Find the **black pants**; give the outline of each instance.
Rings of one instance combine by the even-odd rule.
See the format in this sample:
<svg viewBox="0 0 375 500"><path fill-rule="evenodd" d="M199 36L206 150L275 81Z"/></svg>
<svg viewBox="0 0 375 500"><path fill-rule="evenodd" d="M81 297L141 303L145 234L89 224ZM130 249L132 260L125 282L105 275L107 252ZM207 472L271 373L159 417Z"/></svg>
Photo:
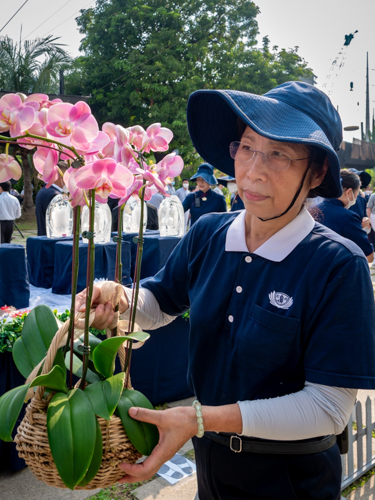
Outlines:
<svg viewBox="0 0 375 500"><path fill-rule="evenodd" d="M10 243L11 241L12 236L13 232L13 221L11 220L0 220L1 230L1 243Z"/></svg>
<svg viewBox="0 0 375 500"><path fill-rule="evenodd" d="M247 453L235 453L228 448L205 437L193 439L196 456L198 487L199 500L318 500L339 500L341 487L341 460L337 444L328 450L323 452L310 455L266 455Z"/></svg>

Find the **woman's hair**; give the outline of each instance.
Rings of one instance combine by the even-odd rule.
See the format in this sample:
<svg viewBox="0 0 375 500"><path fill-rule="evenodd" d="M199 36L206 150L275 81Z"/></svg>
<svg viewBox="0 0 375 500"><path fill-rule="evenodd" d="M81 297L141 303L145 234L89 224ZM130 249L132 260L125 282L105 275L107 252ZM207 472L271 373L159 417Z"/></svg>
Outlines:
<svg viewBox="0 0 375 500"><path fill-rule="evenodd" d="M345 190L351 188L352 188L354 192L356 190L360 188L361 182L361 181L358 175L348 170L341 170L340 173L341 181L343 190Z"/></svg>
<svg viewBox="0 0 375 500"><path fill-rule="evenodd" d="M11 185L10 181L6 181L2 183L0 183L0 186L4 192L10 192L11 186Z"/></svg>
<svg viewBox="0 0 375 500"><path fill-rule="evenodd" d="M309 167L311 175L319 175L323 169L326 156L326 152L324 149L314 146L308 145L304 145L308 151L308 155L310 158L310 162ZM325 180L324 178L321 184L315 188L310 190L306 198L313 198L321 195L319 194L325 191L324 186ZM247 126L238 116L237 121L237 126L240 139L241 138Z"/></svg>

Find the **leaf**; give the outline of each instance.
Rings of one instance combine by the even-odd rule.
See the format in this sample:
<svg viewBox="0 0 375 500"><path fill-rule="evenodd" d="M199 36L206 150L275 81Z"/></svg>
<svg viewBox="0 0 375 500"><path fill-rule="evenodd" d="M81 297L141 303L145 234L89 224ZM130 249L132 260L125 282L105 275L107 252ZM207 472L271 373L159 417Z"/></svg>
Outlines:
<svg viewBox="0 0 375 500"><path fill-rule="evenodd" d="M68 488L73 489L86 475L92 460L96 441L96 419L90 402L83 391L79 389L73 389L66 394L60 393L55 394L49 405L47 413L47 425L48 437L52 455L61 479Z"/></svg>
<svg viewBox="0 0 375 500"><path fill-rule="evenodd" d="M34 308L27 316L24 323L21 336L15 343L13 349L13 359L18 369L23 376L27 378L31 372L42 360L45 356L54 336L58 329L55 317L49 306L41 305Z"/></svg>
<svg viewBox="0 0 375 500"><path fill-rule="evenodd" d="M92 358L92 355L95 348L103 341L98 338L90 333L89 334L90 355L90 358ZM84 335L82 335L82 336L75 340L73 349L76 354L82 355L82 353L78 348L78 346L84 343Z"/></svg>
<svg viewBox="0 0 375 500"><path fill-rule="evenodd" d="M143 342L147 340L150 336L147 332L133 332L129 336L113 337L102 341L100 345L97 346L93 354L93 359L96 370L106 378L112 377L114 371L117 352L122 343L127 340L135 340Z"/></svg>
<svg viewBox="0 0 375 500"><path fill-rule="evenodd" d="M81 378L82 376L82 369L83 363L81 359L73 353L73 372L77 377ZM87 370L86 377L87 382L91 384L101 381L101 380L100 376L88 368ZM68 352L65 357L65 365L68 370L70 370L70 352Z"/></svg>
<svg viewBox="0 0 375 500"><path fill-rule="evenodd" d="M29 388L29 383L15 388L2 395L0 399L0 439L4 441L11 442L12 440L12 433L25 401L26 395Z"/></svg>
<svg viewBox="0 0 375 500"><path fill-rule="evenodd" d="M131 442L138 451L144 455L149 456L154 448L159 443L159 431L155 425L135 420L129 416L128 412L131 407L141 407L150 409L154 409L151 403L143 394L138 391L127 389L123 391L116 410L116 414L120 417L124 428Z"/></svg>
<svg viewBox="0 0 375 500"><path fill-rule="evenodd" d="M85 388L85 394L90 400L96 415L109 421L116 408L122 392L125 373L120 373L111 377L110 377L104 381L94 383Z"/></svg>
<svg viewBox="0 0 375 500"><path fill-rule="evenodd" d="M29 387L42 386L46 388L60 392L68 393L68 389L66 383L66 373L62 370L60 366L54 366L50 372L44 375L41 375L35 378L33 382L32 382Z"/></svg>
<svg viewBox="0 0 375 500"><path fill-rule="evenodd" d="M79 484L79 486L86 486L96 475L101 465L103 452L103 444L101 431L100 424L96 418L96 435L95 446L94 450L93 457L88 470L82 481Z"/></svg>

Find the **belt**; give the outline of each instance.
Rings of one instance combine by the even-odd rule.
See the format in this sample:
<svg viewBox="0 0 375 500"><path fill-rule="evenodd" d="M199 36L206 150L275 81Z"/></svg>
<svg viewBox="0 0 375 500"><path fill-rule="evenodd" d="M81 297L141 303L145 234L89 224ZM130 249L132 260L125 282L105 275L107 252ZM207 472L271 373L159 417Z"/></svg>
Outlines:
<svg viewBox="0 0 375 500"><path fill-rule="evenodd" d="M244 452L262 454L279 454L304 455L317 453L330 449L336 442L336 435L332 435L297 441L283 441L263 440L252 438L242 437L235 435L211 432L205 432L204 436L215 442L230 448L233 452L238 453Z"/></svg>

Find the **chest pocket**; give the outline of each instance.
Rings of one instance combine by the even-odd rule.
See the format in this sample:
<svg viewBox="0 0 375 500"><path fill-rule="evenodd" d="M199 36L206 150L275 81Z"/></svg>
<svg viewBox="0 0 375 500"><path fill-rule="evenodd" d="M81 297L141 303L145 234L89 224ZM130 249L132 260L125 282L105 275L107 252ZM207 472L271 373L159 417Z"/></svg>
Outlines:
<svg viewBox="0 0 375 500"><path fill-rule="evenodd" d="M264 309L255 304L253 307L247 322L241 330L238 337L238 355L242 360L245 366L251 370L250 378L255 382L254 376L258 383L264 382L269 376L278 371L285 365L290 351L294 342L300 331L300 321L297 319L283 316Z"/></svg>

